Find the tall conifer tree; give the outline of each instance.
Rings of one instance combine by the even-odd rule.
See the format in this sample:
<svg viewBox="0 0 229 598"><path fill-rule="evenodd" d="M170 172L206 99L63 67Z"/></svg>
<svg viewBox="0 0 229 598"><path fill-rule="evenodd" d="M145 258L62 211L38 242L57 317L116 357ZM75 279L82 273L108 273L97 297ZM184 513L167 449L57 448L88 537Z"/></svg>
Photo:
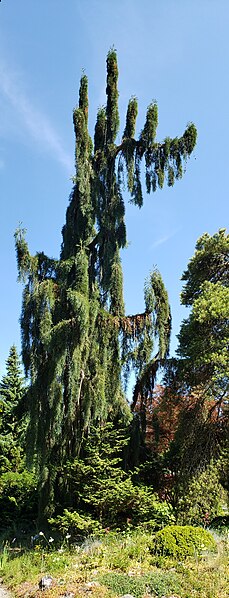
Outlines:
<svg viewBox="0 0 229 598"><path fill-rule="evenodd" d="M36 458L40 473L41 487L41 510L48 512L46 504L51 504L58 468L65 461L79 452L82 439L90 431L90 425L119 417L126 420L130 417L129 407L125 398L123 376L127 379L130 368L134 367L139 386L147 371L155 371L155 358L152 362L154 339L158 340L157 364L168 352L171 320L167 294L158 271L152 273L145 289L145 313L129 316L124 315L123 282L120 251L126 244L125 210L123 195L124 171L132 202L141 207L143 203L141 179L141 163L144 158L146 187L148 193L162 187L166 179L169 186L182 176L182 165L193 151L196 141L196 129L192 123L188 126L182 137L173 139L167 138L161 143L156 141L158 115L156 102L149 105L144 126L138 139L134 139L138 107L136 98L132 97L128 104L125 129L119 146L115 143L119 127L118 94L118 69L116 52L112 49L107 55L107 104L98 110L93 143L88 133L88 84L86 75L81 77L78 107L72 112L76 142L74 183L63 229L63 241L59 260L50 259L41 252L31 257L22 229L16 232L16 242L19 276L25 283L21 318L23 359L27 375L31 379L30 400L30 452Z"/></svg>
<svg viewBox="0 0 229 598"><path fill-rule="evenodd" d="M10 349L8 357L6 361L6 372L0 383L0 402L1 406L0 423L0 473L13 469L16 470L20 462L20 438L22 430L22 425L20 425L19 416L21 412L20 405L22 402L25 391L24 379L22 375L18 354L15 344Z"/></svg>

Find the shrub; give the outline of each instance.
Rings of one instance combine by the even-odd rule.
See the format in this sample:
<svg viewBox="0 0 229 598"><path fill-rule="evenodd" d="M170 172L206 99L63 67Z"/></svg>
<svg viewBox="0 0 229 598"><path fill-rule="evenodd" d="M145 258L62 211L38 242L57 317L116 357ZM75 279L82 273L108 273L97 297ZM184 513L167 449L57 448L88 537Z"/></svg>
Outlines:
<svg viewBox="0 0 229 598"><path fill-rule="evenodd" d="M146 592L153 596L160 596L167 595L171 593L179 593L181 588L178 574L174 572L156 572L149 574L144 574L139 577L131 577L126 574L112 573L105 574L100 577L100 582L103 584L119 596L127 594L131 594L137 598L142 598L146 593Z"/></svg>
<svg viewBox="0 0 229 598"><path fill-rule="evenodd" d="M216 544L210 532L204 529L190 526L182 526L176 525L174 526L168 526L159 531L155 535L155 549L156 554L174 557L183 558L200 554L206 551L216 551Z"/></svg>
<svg viewBox="0 0 229 598"><path fill-rule="evenodd" d="M100 485L96 497L98 500L98 494L101 494L101 501L104 500L103 509L106 500L106 511L104 511L104 518L101 522L90 514L76 511L71 511L64 509L63 515L58 515L57 517L49 519L49 523L63 535L67 533L71 534L72 539L93 534L110 525L114 528L121 527L128 521L131 526L139 526L146 531L158 530L165 525L173 523L175 519L173 513L172 508L168 503L160 501L157 495L145 487L140 487L134 486L131 480L125 480L119 484L116 488L111 489L108 482L107 494L105 487L103 492L104 498L102 496ZM93 502L91 498L92 506L93 508Z"/></svg>
<svg viewBox="0 0 229 598"><path fill-rule="evenodd" d="M196 476L192 478L187 488L183 488L181 497L179 499L177 507L178 514L177 523L183 525L208 525L216 518L224 515L224 507L226 503L226 494L219 480L220 473L221 469L218 463L211 462L207 468Z"/></svg>
<svg viewBox="0 0 229 598"><path fill-rule="evenodd" d="M0 478L0 509L2 514L1 517L1 529L3 529L14 524L23 518L23 520L29 520L36 515L37 493L36 482L34 474L26 470L20 472L9 471L2 474Z"/></svg>
<svg viewBox="0 0 229 598"><path fill-rule="evenodd" d="M175 519L171 505L165 501L160 501L157 495L150 489L145 486L137 486L135 489L135 494L133 502L131 515L133 518L133 522L144 526L144 529L157 530L165 525L172 524L175 520Z"/></svg>
<svg viewBox="0 0 229 598"><path fill-rule="evenodd" d="M92 534L101 529L99 522L91 518L90 516L82 514L82 515L75 511L71 512L66 509L61 517L60 515L55 518L49 519L49 523L63 535L69 534L72 540L76 539Z"/></svg>
<svg viewBox="0 0 229 598"><path fill-rule="evenodd" d="M124 432L115 430L112 423L108 423L98 430L92 427L89 439L88 437L84 441L82 450L83 458L78 457L66 465L64 474L68 479L72 491L71 506L78 513L87 513L95 520L100 521L102 527L123 527L129 519L133 526L143 522L150 522L148 526L151 529L158 529L173 522L172 507L165 502L160 501L157 495L147 486L135 484L133 480L135 476L130 472L126 473L122 467L122 455L127 442ZM65 506L63 497L61 504Z"/></svg>

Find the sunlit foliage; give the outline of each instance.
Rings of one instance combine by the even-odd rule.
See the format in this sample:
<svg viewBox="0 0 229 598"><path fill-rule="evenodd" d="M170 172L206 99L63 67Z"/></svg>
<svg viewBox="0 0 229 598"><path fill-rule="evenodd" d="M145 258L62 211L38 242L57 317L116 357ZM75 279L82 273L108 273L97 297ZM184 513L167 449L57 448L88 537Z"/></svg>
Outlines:
<svg viewBox="0 0 229 598"><path fill-rule="evenodd" d="M156 103L149 104L145 122L138 139L134 138L137 113L137 100L132 96L127 109L126 123L121 143L116 145L119 123L118 98L118 69L116 52L111 48L107 57L106 106L99 109L95 126L94 145L88 131L88 84L86 74L81 77L78 107L72 112L76 142L74 184L66 214L60 260L50 259L42 253L31 256L22 230L16 231L16 244L19 276L25 282L21 321L23 359L27 376L30 380L30 419L28 435L30 456L37 464L41 490L41 513L52 511L52 504L59 466L67 459L73 458L79 453L83 437L89 434L91 424L116 418L127 422L131 416L124 392L123 373L126 382L130 368L134 369L139 385L152 364L155 337L157 341L159 359L164 358L168 351L171 321L167 294L159 273L153 271L145 290L145 313L129 316L125 315L123 295L123 280L120 251L126 244L125 208L123 194L125 175L132 202L141 207L143 200L141 177L141 163L144 158L146 188L148 193L162 187L165 179L169 185L182 176L183 165L192 152L196 142L196 130L193 124L188 125L182 137L158 142L156 138L158 112Z"/></svg>

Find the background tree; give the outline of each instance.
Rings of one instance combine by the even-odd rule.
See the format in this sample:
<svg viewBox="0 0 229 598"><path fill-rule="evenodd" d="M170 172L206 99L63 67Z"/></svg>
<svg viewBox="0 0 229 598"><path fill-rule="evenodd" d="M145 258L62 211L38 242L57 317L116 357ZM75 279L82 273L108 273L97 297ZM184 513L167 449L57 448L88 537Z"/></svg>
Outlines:
<svg viewBox="0 0 229 598"><path fill-rule="evenodd" d="M223 228L212 236L205 234L197 241L195 253L181 279L186 282L181 295L182 304L193 307L189 316L182 324L179 337L178 354L181 358L180 369L187 389L195 390L197 397L195 409L199 415L199 419L203 419L203 423L207 436L203 434L207 441L204 453L208 455L211 448L217 450L217 446L223 444L227 435L228 423L229 367L229 237Z"/></svg>
<svg viewBox="0 0 229 598"><path fill-rule="evenodd" d="M227 511L227 497L226 492L220 482L220 473L219 462L215 462L212 460L202 472L197 472L189 482L184 493L180 494L177 506L177 517L178 523L192 525L209 526L216 517L223 517Z"/></svg>
<svg viewBox="0 0 229 598"><path fill-rule="evenodd" d="M74 110L73 118L76 141L74 185L66 215L60 260L53 260L41 253L31 256L22 229L16 232L16 242L19 276L25 282L21 320L22 334L22 351L26 374L31 379L29 441L31 455L36 457L41 487L41 514L52 510L54 483L58 469L67 459L75 457L80 450L82 439L89 433L91 424L116 418L128 421L130 413L124 392L123 374L126 383L130 368L133 367L139 384L147 369L151 371L157 362L165 357L168 351L171 321L167 294L158 271L152 273L145 289L146 312L126 317L124 310L122 273L120 251L126 244L125 210L123 196L124 170L132 202L141 207L143 202L141 179L141 162L145 160L145 178L147 193L163 187L165 179L170 187L182 175L182 165L193 151L196 141L196 129L192 123L188 126L182 137L173 139L167 138L162 142L156 141L158 114L156 103L149 104L145 123L138 139L134 139L137 114L137 100L132 96L127 107L126 123L121 142L115 143L119 127L118 96L118 70L116 53L112 48L107 55L107 105L98 110L93 143L88 133L88 83L85 74L81 79L79 94L79 106ZM154 341L156 337L158 346L157 358L152 360Z"/></svg>
<svg viewBox="0 0 229 598"><path fill-rule="evenodd" d="M19 530L20 523L25 530L27 524L31 525L31 518L36 517L36 506L37 498L35 477L33 473L26 470L25 461L25 439L27 422L26 401L26 393L27 391L21 369L21 365L15 345L10 348L9 356L6 361L6 373L2 378L0 385L0 399L1 403L0 424L0 509L1 513L0 530L15 526L16 521Z"/></svg>
<svg viewBox="0 0 229 598"><path fill-rule="evenodd" d="M185 283L181 296L181 302L191 308L189 316L182 324L179 336L178 358L166 359L164 382L163 386L155 387L149 383L146 376L145 391L137 394L133 412L140 414L142 447L140 456L141 468L141 477L151 480L161 496L166 497L179 509L184 502L183 496L190 492L195 494L193 487L198 488L197 476L203 475L203 480L208 479L213 489L217 470L219 488L228 488L228 442L229 342L229 237L223 228L214 235L205 234L197 241L195 253L182 277ZM209 506L206 510L213 513L214 491ZM192 504L193 518L197 515ZM203 473L207 467L208 474ZM206 504L206 496L202 499Z"/></svg>
<svg viewBox="0 0 229 598"><path fill-rule="evenodd" d="M12 470L17 471L21 463L22 448L21 446L23 425L19 417L22 403L25 392L25 387L24 378L22 374L20 362L15 345L10 348L8 359L6 361L6 373L2 378L0 385L0 398L1 402L0 425L0 469L1 473L8 470Z"/></svg>
<svg viewBox="0 0 229 598"><path fill-rule="evenodd" d="M189 318L183 321L178 339L179 341L178 354L187 366L187 382L193 386L197 386L203 383L208 385L213 397L218 400L219 413L229 389L229 262L229 237L226 233L224 228L212 236L205 234L197 241L195 255L190 261L187 269L182 276L182 280L186 281L181 296L181 304L192 307Z"/></svg>
<svg viewBox="0 0 229 598"><path fill-rule="evenodd" d="M207 467L213 458L216 463L220 456L219 467L224 469L220 478L223 485L227 487L226 463L228 458L228 405L229 383L229 287L229 237L223 228L212 236L206 233L197 241L195 253L182 277L185 283L180 299L184 305L191 306L189 317L182 322L179 338L178 354L180 359L168 361L164 383L180 401L181 408L174 440L171 444L168 458L175 481L175 489L174 500L176 504L191 479ZM222 460L222 453L227 456Z"/></svg>

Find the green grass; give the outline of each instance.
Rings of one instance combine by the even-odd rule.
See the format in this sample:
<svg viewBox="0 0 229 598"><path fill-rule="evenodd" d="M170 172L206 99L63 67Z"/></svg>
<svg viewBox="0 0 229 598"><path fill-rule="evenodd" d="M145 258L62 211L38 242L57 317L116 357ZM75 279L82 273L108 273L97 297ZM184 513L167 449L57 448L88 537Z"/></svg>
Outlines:
<svg viewBox="0 0 229 598"><path fill-rule="evenodd" d="M67 546L57 549L48 548L42 538L40 544L33 549L12 550L7 544L1 554L1 566L0 575L6 584L19 598L39 596L38 583L42 575L51 575L53 579L53 587L45 592L45 596L56 598L68 591L74 593L75 598L85 595L103 598L117 598L126 593L133 594L134 598L158 597L174 595L183 598L227 598L229 594L228 586L227 567L228 563L226 542L221 538L217 538L217 553L191 557L181 560L155 554L153 536L138 529L133 532L119 533L111 532L97 538L88 538L83 545L69 548Z"/></svg>

